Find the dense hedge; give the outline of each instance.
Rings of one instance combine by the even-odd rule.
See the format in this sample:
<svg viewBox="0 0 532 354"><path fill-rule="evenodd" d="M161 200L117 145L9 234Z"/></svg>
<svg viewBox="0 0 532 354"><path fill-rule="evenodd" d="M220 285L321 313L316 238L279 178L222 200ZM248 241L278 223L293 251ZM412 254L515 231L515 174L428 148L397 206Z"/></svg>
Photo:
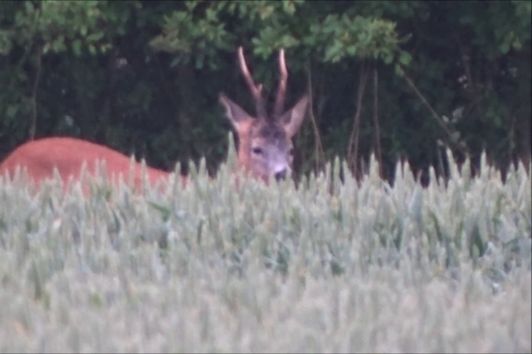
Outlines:
<svg viewBox="0 0 532 354"><path fill-rule="evenodd" d="M527 1L407 2L325 2L286 0L245 2L225 1L208 2L104 1L1 1L0 7L0 157L29 138L53 135L71 135L106 144L126 153L135 153L159 168L172 169L175 163L206 157L211 172L225 156L225 135L229 127L217 102L218 94L223 91L251 110L250 98L237 68L235 55L238 45L244 46L256 78L272 91L276 85L275 54L280 47L286 48L290 73L288 103L292 103L307 90L312 93L312 111L297 141L296 168L303 172L323 168L324 162L337 155L348 158L352 169L364 170L371 151L382 161L383 174L391 178L396 158L405 158L426 177L430 165L436 166L438 172L447 172L443 164L446 145L461 159L468 155L478 165L481 152L485 150L492 161L505 170L514 159L530 160L530 33L531 3Z"/></svg>

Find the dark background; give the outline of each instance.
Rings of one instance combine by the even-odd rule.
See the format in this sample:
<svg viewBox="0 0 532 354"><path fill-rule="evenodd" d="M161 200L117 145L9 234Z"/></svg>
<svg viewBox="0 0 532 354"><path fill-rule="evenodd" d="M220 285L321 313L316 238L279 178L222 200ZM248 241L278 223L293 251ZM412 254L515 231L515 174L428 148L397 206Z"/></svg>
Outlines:
<svg viewBox="0 0 532 354"><path fill-rule="evenodd" d="M204 155L211 173L226 156L229 126L217 101L223 91L253 114L253 105L236 63L236 48L242 44L256 81L262 82L272 98L277 84L277 50L284 46L289 69L287 106L291 106L304 92L312 93L312 110L296 139L296 170L301 173L319 169L336 155L346 158L357 173L365 169L371 152L382 162L382 175L391 178L397 159L408 160L416 172L423 172L431 165L439 172L445 172L445 148L450 148L459 160L469 156L476 165L482 151L486 151L490 161L504 170L514 161L530 162L530 69L531 1L465 1L383 2L253 1L240 2L74 1L1 1L0 6L0 159L20 144L30 139L55 135L74 136L111 146L119 151L145 158L152 166L169 170L178 162L198 161Z"/></svg>

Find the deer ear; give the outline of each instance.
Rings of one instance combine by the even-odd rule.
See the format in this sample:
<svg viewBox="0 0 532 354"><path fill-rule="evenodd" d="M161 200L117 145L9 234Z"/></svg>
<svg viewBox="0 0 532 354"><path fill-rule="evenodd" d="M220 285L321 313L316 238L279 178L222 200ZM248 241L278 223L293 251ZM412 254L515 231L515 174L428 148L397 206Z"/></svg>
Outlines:
<svg viewBox="0 0 532 354"><path fill-rule="evenodd" d="M299 129L306 115L307 108L308 104L308 96L305 95L299 100L293 108L286 112L280 117L280 121L289 137L293 137Z"/></svg>
<svg viewBox="0 0 532 354"><path fill-rule="evenodd" d="M246 123L252 120L251 116L244 111L239 105L235 103L226 96L224 94L220 94L219 98L219 102L223 105L227 117L235 128L237 131L239 127Z"/></svg>

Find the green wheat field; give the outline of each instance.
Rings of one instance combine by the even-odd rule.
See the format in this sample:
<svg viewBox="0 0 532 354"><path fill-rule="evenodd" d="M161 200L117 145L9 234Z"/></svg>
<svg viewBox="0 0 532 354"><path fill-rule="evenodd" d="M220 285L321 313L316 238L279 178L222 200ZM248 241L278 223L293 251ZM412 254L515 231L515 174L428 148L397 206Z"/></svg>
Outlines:
<svg viewBox="0 0 532 354"><path fill-rule="evenodd" d="M345 164L337 160L330 163L324 173L304 177L297 186L291 180L268 185L240 176L237 187L231 169L235 158L230 156L215 178L208 177L203 163L192 171L186 189L172 176L165 188L147 187L142 193L134 193L127 184L107 185L103 174L90 180L90 194L84 193L79 182L64 194L59 177L47 182L38 189L28 186L23 172L12 179L0 176L0 352L531 352L531 171L520 165L513 167L503 182L500 172L489 166L483 156L479 173L472 178L468 161L460 169L449 154L450 179L438 179L432 170L429 185L424 187L414 178L407 164L398 164L393 186L379 178L374 160L366 176L358 182L345 172Z"/></svg>

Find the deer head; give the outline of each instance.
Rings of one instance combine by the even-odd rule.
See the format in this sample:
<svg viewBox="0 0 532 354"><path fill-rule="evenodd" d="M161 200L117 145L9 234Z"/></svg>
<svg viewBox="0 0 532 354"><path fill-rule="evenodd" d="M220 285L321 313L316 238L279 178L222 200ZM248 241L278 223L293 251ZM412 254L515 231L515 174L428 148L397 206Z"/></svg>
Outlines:
<svg viewBox="0 0 532 354"><path fill-rule="evenodd" d="M305 94L290 110L284 111L284 105L288 73L283 48L279 53L279 65L280 77L273 112L268 114L266 108L266 102L262 94L262 84L257 85L252 78L245 60L242 47L238 47L238 58L240 69L254 100L256 109L256 117L252 116L222 93L220 97L220 103L224 106L226 115L234 128L239 140L238 149L238 158L240 166L246 171L266 181L273 177L277 180L285 178L291 171L293 156L293 149L292 138L298 131L304 119L309 100Z"/></svg>

